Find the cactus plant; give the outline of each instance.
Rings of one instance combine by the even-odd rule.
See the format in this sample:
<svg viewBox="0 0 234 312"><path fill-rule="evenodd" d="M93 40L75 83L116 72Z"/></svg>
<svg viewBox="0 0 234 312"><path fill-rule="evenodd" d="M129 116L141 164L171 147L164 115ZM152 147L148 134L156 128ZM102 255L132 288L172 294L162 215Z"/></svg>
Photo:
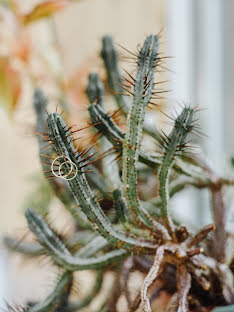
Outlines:
<svg viewBox="0 0 234 312"><path fill-rule="evenodd" d="M192 311L233 311L234 296L233 283L233 249L230 253L231 234L225 231L225 215L226 209L223 197L223 187L234 185L234 179L218 176L199 155L193 153L187 139L197 134L197 108L185 106L177 116L173 118L173 128L169 134L149 126L145 120L146 110L162 92L154 80L155 74L162 61L159 52L159 37L155 35L148 35L138 53L133 55L137 70L135 76L125 71L127 78L122 78L118 62L118 54L110 36L104 36L101 54L106 70L108 87L113 93L118 109L112 113L107 112L106 99L104 85L97 74L90 74L86 91L89 101L88 109L94 136L99 138L98 143L81 150L76 136L81 130L68 125L58 112L47 113L47 100L39 89L34 92L34 103L37 120L38 143L41 149L40 158L44 174L54 192L74 218L77 231L69 240L56 232L45 217L29 206L25 214L29 228L36 238L36 243L21 242L11 237L4 237L5 245L10 249L31 257L45 256L50 258L55 266L61 269L53 289L44 301L22 308L22 311L78 311L87 307L100 291L107 271L111 271L115 277L113 285L98 311L118 311L117 304L120 297L125 296L129 311L152 311L151 303L164 291L171 296L164 310L181 312ZM172 213L171 197L188 186L200 189L206 188L210 192L212 201L213 224L209 224L194 233L193 229L182 224L181 220L175 220ZM70 297L75 271L92 270L96 272L96 280L90 292L83 298L72 301ZM157 181L158 189L151 198L139 190L139 180L144 181L150 176ZM128 285L132 270L144 273L144 281L138 288L138 292L134 294ZM142 142L146 136L151 136L159 146L157 151L145 151ZM116 116L119 112L126 121L126 131L119 126ZM97 151L100 150L100 156L95 158Z"/></svg>

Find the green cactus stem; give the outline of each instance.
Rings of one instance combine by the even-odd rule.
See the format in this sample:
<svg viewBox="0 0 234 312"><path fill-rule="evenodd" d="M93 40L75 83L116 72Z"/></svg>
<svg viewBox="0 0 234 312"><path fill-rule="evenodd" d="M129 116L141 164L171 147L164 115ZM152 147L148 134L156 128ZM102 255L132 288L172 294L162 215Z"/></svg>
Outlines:
<svg viewBox="0 0 234 312"><path fill-rule="evenodd" d="M124 81L121 75L119 67L119 56L114 44L112 37L107 35L102 38L102 45L101 56L103 60L105 67L107 76L107 80L109 88L112 93L115 100L118 106L124 114L126 117L127 115L131 104L127 100L125 95L123 95L123 90L122 85ZM149 135L158 140L161 138L156 128L151 126L145 122L143 126L144 131Z"/></svg>
<svg viewBox="0 0 234 312"><path fill-rule="evenodd" d="M88 84L86 88L86 93L90 102L90 103L97 102L101 105L103 104L105 95L105 90L103 84L100 79L99 75L95 73L91 73L88 78Z"/></svg>
<svg viewBox="0 0 234 312"><path fill-rule="evenodd" d="M73 271L93 269L100 269L120 260L128 255L127 251L122 249L114 250L95 258L85 258L73 256L71 254L64 244L49 226L41 216L31 209L26 210L26 216L29 228L36 236L38 240L44 247L48 255L53 259L54 263L64 268L69 271Z"/></svg>
<svg viewBox="0 0 234 312"><path fill-rule="evenodd" d="M72 273L67 271L63 271L59 276L56 282L56 286L55 287L47 297L42 301L36 304L32 307L26 308L25 311L32 312L55 312L62 308L63 306L67 307L67 300L70 293L73 278Z"/></svg>
<svg viewBox="0 0 234 312"><path fill-rule="evenodd" d="M140 52L138 58L138 69L132 89L132 95L130 108L127 119L127 127L123 145L122 168L123 193L126 199L128 211L133 213L136 223L141 223L150 230L154 232L159 232L165 239L170 239L168 233L158 222L151 218L147 211L142 206L138 197L137 184L137 164L142 135L142 131L146 109L150 101L152 95L154 84L154 75L156 70L156 66L159 42L157 36L150 35L146 39Z"/></svg>
<svg viewBox="0 0 234 312"><path fill-rule="evenodd" d="M116 213L119 221L125 226L128 221L127 210L125 199L122 195L121 191L119 189L115 189L113 192L113 200Z"/></svg>
<svg viewBox="0 0 234 312"><path fill-rule="evenodd" d="M117 163L115 153L108 153L112 146L108 139L104 135L100 140L100 151L106 156L101 159L102 163L103 173L106 181L108 181L108 185L112 188L120 187L121 183L119 172L119 168ZM104 106L104 101L105 91L104 86L100 79L98 75L94 73L89 74L88 84L86 90L87 95L91 106L92 106L92 103L96 103L93 105L100 107ZM95 123L94 121L94 125L100 125L100 122Z"/></svg>
<svg viewBox="0 0 234 312"><path fill-rule="evenodd" d="M95 102L89 105L88 109L92 124L94 124L95 128L104 136L106 137L116 150L118 153L122 154L122 149L125 133L117 126L112 117L112 116L107 113L102 106ZM187 162L187 157L183 162L182 158L182 154L180 159L179 156L177 162L173 164L173 169L177 172L185 175L194 179L198 180L200 184L208 187L211 183L209 176L207 176L198 164L195 165ZM140 149L139 154L139 161L154 169L158 170L161 164L160 153L147 153ZM225 181L224 180L225 184L232 184L231 179ZM161 142L163 140L160 138Z"/></svg>
<svg viewBox="0 0 234 312"><path fill-rule="evenodd" d="M85 253L87 256L92 255L106 247L108 244L104 238L100 236L95 236L95 233L88 231L79 231L69 238L65 240L65 244L69 247L67 249L78 250L75 254L81 256ZM3 241L4 245L10 250L21 254L28 257L37 257L45 254L44 248L37 242L26 242L8 236L4 236Z"/></svg>
<svg viewBox="0 0 234 312"><path fill-rule="evenodd" d="M76 165L77 171L73 178L67 181L81 209L85 214L88 219L93 225L95 229L111 243L119 247L133 250L136 248L137 250L142 249L155 250L155 244L146 242L142 242L126 236L122 233L115 231L110 222L102 210L96 198L92 192L86 178L84 171L84 161L73 145L69 129L62 118L58 113L48 115L48 125L50 138L58 155L62 157L66 157ZM61 164L63 164L64 173L68 175L72 167L61 159Z"/></svg>
<svg viewBox="0 0 234 312"><path fill-rule="evenodd" d="M166 135L164 138L164 142L163 146L164 148L164 152L161 166L159 172L159 192L161 199L161 215L167 227L170 234L175 238L173 233L174 229L169 210L169 200L168 185L170 170L175 160L176 156L180 155L184 149L186 145L186 140L188 135L194 128L194 120L195 110L190 107L185 107L181 113L177 118L173 129L168 137Z"/></svg>
<svg viewBox="0 0 234 312"><path fill-rule="evenodd" d="M107 78L108 84L110 89L113 93L113 95L118 105L125 114L127 114L129 106L128 103L123 95L121 94L123 91L121 84L123 81L119 69L119 65L118 54L114 46L113 41L111 36L107 35L102 38L102 45L101 56L104 62L105 68L106 68Z"/></svg>

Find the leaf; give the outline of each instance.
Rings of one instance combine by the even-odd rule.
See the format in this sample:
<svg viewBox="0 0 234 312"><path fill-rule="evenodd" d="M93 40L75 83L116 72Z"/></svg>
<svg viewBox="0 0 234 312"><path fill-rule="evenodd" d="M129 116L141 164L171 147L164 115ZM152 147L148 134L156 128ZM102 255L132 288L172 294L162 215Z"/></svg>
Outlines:
<svg viewBox="0 0 234 312"><path fill-rule="evenodd" d="M71 2L67 0L55 0L51 1L47 1L39 4L34 7L32 11L25 15L24 15L23 19L24 25L27 25L31 23L40 19L49 17L68 6Z"/></svg>

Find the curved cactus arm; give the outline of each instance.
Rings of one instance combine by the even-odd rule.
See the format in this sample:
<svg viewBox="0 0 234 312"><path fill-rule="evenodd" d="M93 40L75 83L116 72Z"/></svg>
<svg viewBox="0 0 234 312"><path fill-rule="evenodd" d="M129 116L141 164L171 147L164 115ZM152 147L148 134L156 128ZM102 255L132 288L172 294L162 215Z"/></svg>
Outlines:
<svg viewBox="0 0 234 312"><path fill-rule="evenodd" d="M91 232L90 230L79 230L76 232L71 236L66 239L65 238L65 243L69 248L76 249L80 248L90 242L96 237L96 232L95 234L91 228Z"/></svg>
<svg viewBox="0 0 234 312"><path fill-rule="evenodd" d="M143 163L148 166L155 170L157 172L161 163L160 160L160 155L157 153L147 153L142 150L140 150L139 153L139 158L138 160L142 163Z"/></svg>
<svg viewBox="0 0 234 312"><path fill-rule="evenodd" d="M161 199L161 216L170 233L175 239L173 225L170 214L168 204L169 200L168 185L170 170L174 162L177 155L181 154L186 145L186 140L188 135L194 127L194 120L195 110L190 107L185 107L181 113L175 121L175 124L169 136L165 138L164 153L161 166L159 172L159 192Z"/></svg>
<svg viewBox="0 0 234 312"><path fill-rule="evenodd" d="M102 163L103 173L109 185L113 188L120 187L121 183L119 172L119 167L114 153L106 153L106 156L102 159ZM92 103L96 103L96 105L100 107L104 104L104 100L105 92L103 84L97 74L92 73L89 75L88 84L86 90L87 95L90 103L92 106ZM104 136L100 140L100 148L102 153L104 153L109 150L110 150L112 146L109 142Z"/></svg>
<svg viewBox="0 0 234 312"><path fill-rule="evenodd" d="M35 89L33 102L36 115L36 130L38 134L38 144L41 152L43 148L43 154L40 153L40 160L41 164L45 177L47 177L47 172L50 172L51 168L51 164L49 160L53 157L53 148L45 148L48 144L46 135L41 137L41 135L44 131L48 130L47 121L48 114L46 110L48 105L48 101L41 89ZM47 179L50 186L54 192L54 193L64 205L69 212L73 215L78 225L83 228L87 227L84 220L83 220L78 208L74 207L76 203L72 194L72 193L64 181L55 179Z"/></svg>
<svg viewBox="0 0 234 312"><path fill-rule="evenodd" d="M118 153L122 154L122 147L124 139L125 134L116 124L111 116L101 106L96 103L92 103L88 108L89 114L92 122L97 130L108 139L113 146ZM204 174L204 170L201 170L198 165L193 165L181 159L177 159L173 165L173 169L179 173L198 180L201 185L205 185L209 186L211 182L209 178ZM139 161L154 169L158 170L161 164L161 153L147 153L140 149L139 154Z"/></svg>
<svg viewBox="0 0 234 312"><path fill-rule="evenodd" d="M42 246L38 243L36 242L26 242L26 243L22 241L11 237L5 236L3 239L3 243L6 248L15 252L20 253L26 256L34 257L41 256L43 253L44 255L44 250Z"/></svg>
<svg viewBox="0 0 234 312"><path fill-rule="evenodd" d="M121 233L114 230L109 220L102 210L96 198L92 192L86 178L82 164L82 155L77 152L72 143L72 139L69 130L62 117L59 114L55 113L48 116L48 121L49 135L52 142L57 153L61 158L65 157L75 164L77 169L73 178L68 181L70 187L81 209L96 230L112 244L130 250L136 249L151 250L151 251L155 249L155 244L148 242L141 242L135 239L128 237ZM68 163L61 159L61 164L63 164L63 170L64 174L69 174L71 169Z"/></svg>
<svg viewBox="0 0 234 312"><path fill-rule="evenodd" d="M111 116L110 116L105 112L104 108L99 105L96 103L91 103L88 108L89 114L92 122L100 133L106 137L112 144L115 148L122 148L122 144L124 139L124 134L122 130L115 124Z"/></svg>
<svg viewBox="0 0 234 312"><path fill-rule="evenodd" d="M81 257L86 256L84 257L89 257L95 254L101 250L105 248L109 245L107 240L103 237L101 236L97 236L84 246L78 250L75 254L76 256Z"/></svg>
<svg viewBox="0 0 234 312"><path fill-rule="evenodd" d="M146 41L139 56L139 68L135 82L132 103L129 114L125 139L123 139L123 133L114 123L108 115L104 115L100 107L93 105L89 106L89 110L92 121L96 123L98 118L103 122L96 126L98 127L103 134L106 134L114 146L119 145L123 148L123 172L124 194L127 200L128 209L133 210L135 215L139 215L141 222L149 226L154 223L140 205L136 190L137 186L137 182L136 163L138 159L139 150L141 138L141 134L144 121L144 116L146 107L150 100L153 87L153 79L157 57L158 45L158 40L156 36L149 36ZM116 58L111 40L108 36L103 42L103 55L105 55L104 51L110 49L113 54L111 58ZM110 72L109 77L114 86L113 78L117 80L116 75ZM111 63L108 57L109 53L106 53L106 63ZM148 57L147 53L150 45L151 50ZM157 225L162 232L161 226ZM144 158L141 152L141 159ZM151 160L147 159L147 163ZM122 145L124 141L124 147Z"/></svg>
<svg viewBox="0 0 234 312"><path fill-rule="evenodd" d="M159 232L164 239L169 240L170 238L166 229L151 217L141 204L138 196L137 185L137 163L139 156L139 152L142 136L142 131L146 109L150 101L152 95L154 84L154 76L156 69L156 64L158 56L158 48L159 44L158 37L154 35L150 35L146 39L140 52L138 58L138 69L132 89L132 96L130 108L127 119L127 127L123 147L122 165L123 169L122 171L123 193L126 199L128 211L132 213L135 219L135 222L143 225L153 232Z"/></svg>
<svg viewBox="0 0 234 312"><path fill-rule="evenodd" d="M47 99L41 89L36 88L34 91L33 99L33 103L34 109L36 113L36 131L43 133L43 132L47 126L47 111L48 103ZM42 140L40 140L40 144L42 144ZM43 144L46 145L46 143Z"/></svg>
<svg viewBox="0 0 234 312"><path fill-rule="evenodd" d="M103 101L104 101L105 91L102 83L99 77L96 73L91 73L89 76L88 80L88 84L86 90L87 95L90 101L90 102L97 101L98 101L99 105L102 105ZM86 172L87 179L92 187L96 188L105 198L109 198L110 196L108 195L110 191L110 189L107 184L100 171L92 164L87 167L87 174Z"/></svg>
<svg viewBox="0 0 234 312"><path fill-rule="evenodd" d="M36 211L32 209L28 209L25 213L29 228L34 234L39 242L45 249L48 248L61 251L67 255L71 255L71 253L70 252L62 241L49 226L46 222L41 215L39 215Z"/></svg>
<svg viewBox="0 0 234 312"><path fill-rule="evenodd" d="M131 104L127 120L127 127L123 147L123 160L122 164L123 168L122 176L123 184L123 192L127 202L127 207L129 211L132 211L136 219L138 218L141 223L150 227L152 226L152 222L142 208L138 197L137 186L137 171L136 167L139 156L139 152L142 136L142 128L143 126L146 108L151 98L154 84L154 76L156 68L157 55L159 42L157 36L150 35L146 39L138 57L138 69L132 90L132 95Z"/></svg>
<svg viewBox="0 0 234 312"><path fill-rule="evenodd" d="M93 123L99 132L107 138L116 150L118 152L122 154L122 147L125 135L123 131L116 125L111 116L108 115L101 106L95 103L91 103L93 104L89 105L88 109L92 123ZM150 155L141 150L139 152L139 161L155 169L156 168L160 166L159 154Z"/></svg>
<svg viewBox="0 0 234 312"><path fill-rule="evenodd" d="M46 222L41 215L39 215L36 211L32 209L28 209L25 214L28 222L29 227L36 236L41 246L43 246L45 251L49 244L52 250L54 248L68 255L72 255L71 254L67 247L64 243L49 226ZM89 246L89 249L80 248L77 253L81 255L80 256L84 255L86 250L88 256L93 254L106 246L106 242L101 238L95 237L83 247ZM77 236L76 239L72 241L67 240L67 246L71 247L78 243L82 243ZM82 236L82 231L78 235ZM97 242L96 243L95 247L93 241Z"/></svg>
<svg viewBox="0 0 234 312"><path fill-rule="evenodd" d="M115 48L113 40L111 36L107 35L102 38L102 45L101 56L103 60L105 66L107 77L107 81L110 89L113 93L113 95L118 106L121 109L125 116L127 116L130 106L129 100L127 102L126 96L122 94L124 89L121 87L123 80L120 73L119 64L119 58L117 50ZM144 131L149 135L153 137L158 140L160 140L160 136L156 128L154 128L145 122L143 126Z"/></svg>
<svg viewBox="0 0 234 312"><path fill-rule="evenodd" d="M79 248L78 253L81 252L83 253L83 250L87 250L90 254L93 250L97 250L96 251L106 247L106 243L104 243L105 239L102 237L94 237L95 233L88 231L79 231L65 241L67 246L72 249L78 246ZM3 239L3 243L5 247L12 251L19 253L25 256L33 257L37 257L45 254L45 249L37 242L25 242L21 240L12 237L6 236ZM79 247L83 245L85 247ZM94 248L95 245L95 249Z"/></svg>
<svg viewBox="0 0 234 312"><path fill-rule="evenodd" d="M41 164L45 177L47 177L46 172L50 172L51 168L51 163L50 159L53 158L53 154L54 152L52 148L45 148L46 144L48 146L47 137L44 138L40 136L43 132L48 131L47 119L48 115L46 110L48 105L48 101L41 89L35 89L34 94L34 99L33 101L36 114L36 130L38 134L38 140L39 148L44 152L40 156L40 160ZM55 194L64 205L69 212L73 215L76 221L81 228L87 228L87 223L86 225L85 219L80 212L79 208L75 207L76 202L72 193L70 189L65 181L56 179L48 179L48 181ZM93 172L87 172L87 177L91 185L100 191L100 192L104 197L110 191L105 181L99 171L94 166L90 165L88 169Z"/></svg>
<svg viewBox="0 0 234 312"><path fill-rule="evenodd" d="M122 147L124 139L124 134L122 130L115 124L111 116L108 115L101 106L97 103L92 103L88 108L92 123L94 124L98 131L104 135L111 143L113 146L117 151L117 152L122 153ZM155 169L155 166L159 168L160 162L158 156L154 157L145 153L141 150L139 153L139 160ZM120 208L121 207L117 204L116 208ZM121 216L120 221L122 220L123 219ZM120 210L116 211L119 212Z"/></svg>
<svg viewBox="0 0 234 312"><path fill-rule="evenodd" d="M118 54L114 46L113 40L111 36L107 35L102 38L102 45L101 56L103 60L105 67L107 75L107 79L109 87L112 92L117 104L126 115L127 115L129 107L129 104L125 97L121 94L123 91L121 84L123 81L120 74L119 65Z"/></svg>
<svg viewBox="0 0 234 312"><path fill-rule="evenodd" d="M113 200L114 206L118 220L122 223L124 227L127 227L128 217L127 212L127 208L125 199L122 195L122 193L119 189L115 189L113 192Z"/></svg>
<svg viewBox="0 0 234 312"><path fill-rule="evenodd" d="M105 90L103 84L100 79L98 74L94 73L91 73L88 78L88 84L86 89L86 93L90 102L90 103L97 102L100 104L98 105L102 105L104 100L105 94Z"/></svg>
<svg viewBox="0 0 234 312"><path fill-rule="evenodd" d="M36 236L38 240L44 247L47 253L53 260L56 265L60 266L69 271L73 271L95 269L100 269L107 266L119 261L124 258L128 255L128 251L121 249L115 250L102 255L96 258L92 257L85 258L72 256L69 251L63 243L58 237L51 229L48 225L43 218L34 211L30 209L26 211L26 216L29 228Z"/></svg>
<svg viewBox="0 0 234 312"><path fill-rule="evenodd" d="M49 295L42 301L36 304L32 307L26 309L26 311L31 312L55 312L63 306L66 306L67 304L68 297L70 293L73 278L72 273L64 270L60 275L57 280L55 287Z"/></svg>
<svg viewBox="0 0 234 312"><path fill-rule="evenodd" d="M104 273L103 270L99 270L97 273L96 279L94 284L91 290L90 291L80 302L76 303L70 303L67 308L66 312L71 312L80 310L89 305L93 299L97 296L100 291L102 287L103 281L103 277Z"/></svg>

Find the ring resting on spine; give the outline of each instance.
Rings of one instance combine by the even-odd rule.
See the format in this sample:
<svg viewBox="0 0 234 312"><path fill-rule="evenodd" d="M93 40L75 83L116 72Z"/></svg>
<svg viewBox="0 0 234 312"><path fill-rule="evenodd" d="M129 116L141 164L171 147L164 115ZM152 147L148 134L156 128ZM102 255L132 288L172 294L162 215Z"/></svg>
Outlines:
<svg viewBox="0 0 234 312"><path fill-rule="evenodd" d="M51 166L52 173L57 177L66 180L71 180L75 178L78 172L78 170L77 165L73 162L72 162L70 158L66 156L59 156L55 158L52 163ZM63 158L64 162L63 162L59 165L58 174L54 171L55 162L60 160L60 158ZM68 173L63 173L63 167L65 164L70 166L70 168ZM57 172L57 169L56 170Z"/></svg>

